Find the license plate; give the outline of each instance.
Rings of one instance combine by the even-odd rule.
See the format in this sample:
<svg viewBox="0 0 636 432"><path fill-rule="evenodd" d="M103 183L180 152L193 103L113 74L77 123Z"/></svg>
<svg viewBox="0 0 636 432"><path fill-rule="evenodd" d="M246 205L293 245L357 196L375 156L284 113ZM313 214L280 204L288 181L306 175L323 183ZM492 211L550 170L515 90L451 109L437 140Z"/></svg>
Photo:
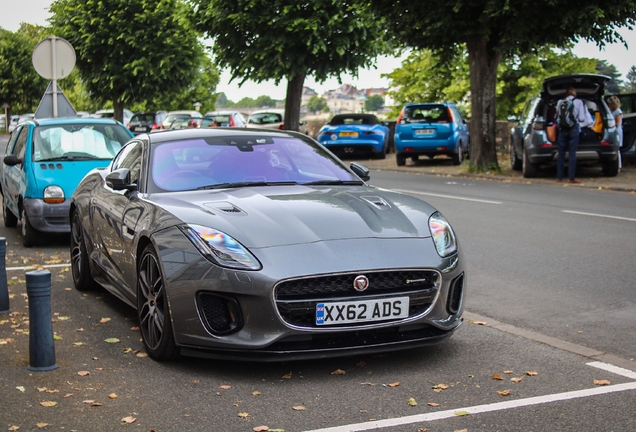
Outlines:
<svg viewBox="0 0 636 432"><path fill-rule="evenodd" d="M357 138L359 134L357 133L359 132L339 132L339 136L344 137L348 137Z"/></svg>
<svg viewBox="0 0 636 432"><path fill-rule="evenodd" d="M409 309L409 296L383 299L321 303L316 304L316 325L346 324L351 323L369 322L408 317Z"/></svg>
<svg viewBox="0 0 636 432"><path fill-rule="evenodd" d="M144 127L135 127L134 130L137 131L144 131L147 129Z"/></svg>
<svg viewBox="0 0 636 432"><path fill-rule="evenodd" d="M415 129L413 133L417 136L428 136L436 134L434 129Z"/></svg>

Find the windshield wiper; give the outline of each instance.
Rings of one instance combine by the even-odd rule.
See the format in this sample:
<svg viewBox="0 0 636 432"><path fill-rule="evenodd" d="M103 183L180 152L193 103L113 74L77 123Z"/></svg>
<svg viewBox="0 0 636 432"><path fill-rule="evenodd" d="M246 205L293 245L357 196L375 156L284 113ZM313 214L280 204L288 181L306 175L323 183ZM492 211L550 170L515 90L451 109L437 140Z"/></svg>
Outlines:
<svg viewBox="0 0 636 432"><path fill-rule="evenodd" d="M316 180L318 181L313 181L305 183L302 184L305 185L361 185L364 183L363 182L356 180L345 181L341 180Z"/></svg>
<svg viewBox="0 0 636 432"><path fill-rule="evenodd" d="M268 181L243 181L241 182L229 182L217 184L198 187L197 190L215 189L232 188L249 187L258 186L293 185L297 185L298 183L294 181L266 182Z"/></svg>
<svg viewBox="0 0 636 432"><path fill-rule="evenodd" d="M111 160L92 155L84 154L65 154L65 155L43 159L38 160L37 162L59 161L70 160Z"/></svg>

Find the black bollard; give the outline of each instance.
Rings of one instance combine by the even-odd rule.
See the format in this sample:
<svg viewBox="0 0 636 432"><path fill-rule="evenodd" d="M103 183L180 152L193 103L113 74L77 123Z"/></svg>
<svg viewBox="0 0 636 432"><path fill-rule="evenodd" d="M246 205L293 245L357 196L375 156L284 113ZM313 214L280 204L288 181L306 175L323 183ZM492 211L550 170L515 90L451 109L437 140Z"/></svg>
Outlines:
<svg viewBox="0 0 636 432"><path fill-rule="evenodd" d="M48 271L31 271L26 273L26 286L29 303L29 359L30 361L28 369L35 371L46 371L56 369L58 366L55 360L55 351L53 333L51 318L51 305L50 301L51 287L51 273Z"/></svg>
<svg viewBox="0 0 636 432"><path fill-rule="evenodd" d="M4 237L0 237L0 314L9 313L11 312L10 305L10 301L8 291L8 287L6 271L6 240Z"/></svg>

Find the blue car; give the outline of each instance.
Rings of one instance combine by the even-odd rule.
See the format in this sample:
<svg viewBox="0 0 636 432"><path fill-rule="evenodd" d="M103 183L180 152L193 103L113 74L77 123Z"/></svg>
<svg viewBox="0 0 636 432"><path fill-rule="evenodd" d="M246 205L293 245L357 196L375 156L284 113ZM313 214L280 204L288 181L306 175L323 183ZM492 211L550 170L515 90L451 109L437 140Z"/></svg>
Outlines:
<svg viewBox="0 0 636 432"><path fill-rule="evenodd" d="M468 154L470 144L468 127L465 120L456 106L450 103L409 103L403 107L397 121L394 138L397 166L405 166L406 159L411 158L414 162L421 155L433 158L438 155L445 155L450 157L454 165L458 165L462 162L464 155Z"/></svg>
<svg viewBox="0 0 636 432"><path fill-rule="evenodd" d="M123 144L133 137L132 133L120 123L111 119L81 118L68 118L33 119L19 124L10 137L0 169L0 185L3 198L3 218L5 227L15 227L21 221L23 243L26 248L35 244L40 232L59 233L71 232L69 219L70 199L81 179L91 170L108 166Z"/></svg>
<svg viewBox="0 0 636 432"><path fill-rule="evenodd" d="M340 114L335 116L320 129L318 133L318 141L332 152L336 154L347 156L357 156L361 154L370 155L378 159L384 159L388 150L390 130L385 122L381 122L375 115L367 114Z"/></svg>

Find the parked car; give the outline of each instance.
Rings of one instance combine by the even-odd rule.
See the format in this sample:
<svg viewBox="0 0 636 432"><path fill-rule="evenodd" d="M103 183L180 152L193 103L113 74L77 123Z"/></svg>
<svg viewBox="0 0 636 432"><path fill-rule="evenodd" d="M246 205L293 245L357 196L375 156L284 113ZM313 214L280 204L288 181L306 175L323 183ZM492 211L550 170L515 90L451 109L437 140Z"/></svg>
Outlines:
<svg viewBox="0 0 636 432"><path fill-rule="evenodd" d="M159 130L163 121L167 115L167 111L163 111L142 112L138 112L133 115L126 127L135 135L143 133L149 133L152 131Z"/></svg>
<svg viewBox="0 0 636 432"><path fill-rule="evenodd" d="M20 123L10 137L0 169L0 191L3 197L3 218L5 227L14 227L21 220L22 239L24 246L31 246L35 244L40 232L61 233L70 232L69 211L70 199L77 185L87 172L94 168L105 167L124 144L133 136L123 125L111 119L79 118L67 118L43 119L30 120Z"/></svg>
<svg viewBox="0 0 636 432"><path fill-rule="evenodd" d="M594 74L573 74L553 77L544 80L541 94L528 100L518 122L511 130L510 160L513 170L521 170L524 177L529 178L536 177L541 166L556 165L558 151L557 130L555 122L556 106L559 100L564 98L567 88L572 87L577 91L577 98L581 99L596 120L597 132L588 137L583 137L579 143L577 151L577 165L601 166L604 176L616 176L618 172L618 137L613 116L603 97L605 84L611 77Z"/></svg>
<svg viewBox="0 0 636 432"><path fill-rule="evenodd" d="M5 114L0 114L0 129L1 131L5 131L7 127L6 122L7 120Z"/></svg>
<svg viewBox="0 0 636 432"><path fill-rule="evenodd" d="M224 128L199 128L143 135L128 142L106 170L93 170L77 187L71 206L71 267L75 287L82 292L99 283L137 310L142 340L150 357L165 361L181 354L220 358L266 360L317 358L406 349L442 341L460 327L466 289L466 266L454 231L438 210L416 197L367 185L369 170L356 161L348 167L312 139L298 132Z"/></svg>
<svg viewBox="0 0 636 432"><path fill-rule="evenodd" d="M449 156L455 166L462 163L464 156L469 154L470 144L470 134L465 120L456 105L451 103L408 103L402 109L396 123L394 138L397 166L405 165L407 157L416 162L421 155L431 158L441 155Z"/></svg>
<svg viewBox="0 0 636 432"><path fill-rule="evenodd" d="M248 117L247 122L247 127L284 130L285 126L284 118L285 110L281 109L264 109L252 112ZM300 121L299 132L307 134L308 133L306 121Z"/></svg>
<svg viewBox="0 0 636 432"><path fill-rule="evenodd" d="M240 112L236 111L217 111L215 112L210 112L206 113L202 120L201 127L207 127L214 121L216 121L217 125L221 127L246 127L247 123L246 119Z"/></svg>
<svg viewBox="0 0 636 432"><path fill-rule="evenodd" d="M189 120L194 119L198 121L199 125L203 117L201 113L195 110L179 110L168 112L161 124L160 130L168 130L181 129L186 128Z"/></svg>
<svg viewBox="0 0 636 432"><path fill-rule="evenodd" d="M620 149L622 158L624 159L636 157L636 93L628 93L626 94L620 94L616 95L619 99L621 103L621 110L623 113L622 127L623 126L623 144ZM607 95L604 100L607 102Z"/></svg>
<svg viewBox="0 0 636 432"><path fill-rule="evenodd" d="M375 115L369 114L338 114L333 117L324 125L320 129L317 137L318 141L334 153L345 156L370 155L375 158L384 159L388 150L390 129L387 127L388 123L380 121Z"/></svg>
<svg viewBox="0 0 636 432"><path fill-rule="evenodd" d="M103 109L95 112L93 115L94 118L114 118L114 109ZM123 111L123 119L122 123L126 126L129 122L133 115L133 112L129 110L124 108Z"/></svg>
<svg viewBox="0 0 636 432"><path fill-rule="evenodd" d="M11 115L9 121L8 131L9 133L13 132L18 124L20 119L20 115Z"/></svg>

